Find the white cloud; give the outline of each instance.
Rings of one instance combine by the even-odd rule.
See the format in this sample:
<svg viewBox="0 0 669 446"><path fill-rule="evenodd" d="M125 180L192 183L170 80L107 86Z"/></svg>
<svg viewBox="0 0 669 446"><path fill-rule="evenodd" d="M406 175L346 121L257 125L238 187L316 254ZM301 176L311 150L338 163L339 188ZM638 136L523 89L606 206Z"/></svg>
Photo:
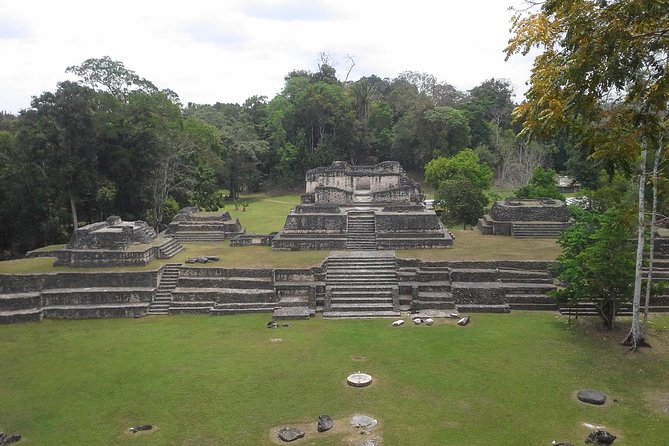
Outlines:
<svg viewBox="0 0 669 446"><path fill-rule="evenodd" d="M93 57L110 56L162 88L169 88L178 93L184 103L240 102L255 94L274 96L282 88L284 76L293 69L315 70L318 53L332 53L341 77L349 67L343 56L354 55L356 64L351 73L351 79L372 74L391 78L406 70L428 72L460 89L469 89L492 77L510 79L521 93L529 73L530 60L517 57L506 63L502 51L507 42L510 13L500 0L482 0L475 2L436 2L429 0L414 0L409 3L385 3L366 0L288 0L222 1L194 0L186 4L182 3L121 0L105 4L81 0L39 1L25 0L0 7L0 18L19 25L13 29L11 38L0 38L0 52L3 56L3 68L0 72L0 109L14 112L29 106L31 96L54 90L57 82L73 78L64 73L65 68Z"/></svg>

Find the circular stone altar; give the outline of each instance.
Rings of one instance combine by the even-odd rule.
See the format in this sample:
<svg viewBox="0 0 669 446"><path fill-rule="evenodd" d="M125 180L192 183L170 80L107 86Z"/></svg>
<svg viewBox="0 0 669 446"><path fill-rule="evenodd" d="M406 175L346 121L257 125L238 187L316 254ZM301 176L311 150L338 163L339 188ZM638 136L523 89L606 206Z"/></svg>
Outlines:
<svg viewBox="0 0 669 446"><path fill-rule="evenodd" d="M357 373L350 374L347 378L347 382L350 386L357 387L364 387L369 385L372 381L371 375L361 372L355 372Z"/></svg>

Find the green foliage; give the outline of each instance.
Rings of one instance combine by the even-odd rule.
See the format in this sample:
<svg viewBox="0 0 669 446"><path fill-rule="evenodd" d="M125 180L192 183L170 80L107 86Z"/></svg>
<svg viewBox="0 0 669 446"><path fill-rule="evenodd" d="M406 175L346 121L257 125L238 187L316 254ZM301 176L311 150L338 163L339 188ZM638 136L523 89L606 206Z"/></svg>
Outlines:
<svg viewBox="0 0 669 446"><path fill-rule="evenodd" d="M109 57L88 59L66 70L78 78L79 83L62 82L55 91L37 95L31 107L17 117L0 112L0 252L13 254L68 238L74 209L84 224L114 213L127 220L140 219L149 214L156 223L164 222L164 203L171 197L182 206L190 202L211 210L221 201L217 189L228 188L231 198L269 186L302 187L305 170L340 160L362 165L387 160L399 160L407 170L419 170L436 155L454 155L483 137L472 137L472 129L488 131L486 146L476 148L482 160L498 169L504 131L511 132L505 111L511 98L506 82L492 79L466 93L426 73L407 71L390 80L373 75L354 81L341 82L331 61L322 56L316 72L297 70L286 75L283 90L272 99L254 95L241 104L182 104L174 91L158 89L153 83Z"/></svg>
<svg viewBox="0 0 669 446"><path fill-rule="evenodd" d="M528 185L519 189L515 193L516 198L550 198L562 200L564 201L564 197L559 191L555 183L556 173L551 169L547 169L539 167L534 170Z"/></svg>
<svg viewBox="0 0 669 446"><path fill-rule="evenodd" d="M160 215L160 220L157 219L153 209L147 209L144 219L150 226L155 227L163 228L174 218L181 208L178 202L172 197L168 196L163 203Z"/></svg>
<svg viewBox="0 0 669 446"><path fill-rule="evenodd" d="M190 204L206 211L216 211L224 206L225 196L219 189L213 169L205 166L199 166L195 172L195 183L193 187Z"/></svg>
<svg viewBox="0 0 669 446"><path fill-rule="evenodd" d="M427 163L425 167L425 180L437 189L444 180L465 179L474 186L480 189L485 189L489 188L493 177L493 171L486 165L481 163L477 154L471 149L466 149L449 158L443 157L439 157Z"/></svg>
<svg viewBox="0 0 669 446"><path fill-rule="evenodd" d="M465 178L456 177L456 178L442 181L436 193L436 200L446 207L446 212L442 215L442 219L459 221L463 223L464 229L468 224L472 226L476 225L478 218L482 216L485 208L488 204L488 198L483 191L469 180Z"/></svg>
<svg viewBox="0 0 669 446"><path fill-rule="evenodd" d="M560 303L594 302L599 310L605 328L613 328L616 313L621 304L630 302L633 294L635 255L635 247L632 241L634 236L634 223L629 213L620 209L611 209L603 213L593 211L577 210L575 216L578 220L560 236L559 242L564 251L558 258L558 263L555 271L561 287L553 293Z"/></svg>

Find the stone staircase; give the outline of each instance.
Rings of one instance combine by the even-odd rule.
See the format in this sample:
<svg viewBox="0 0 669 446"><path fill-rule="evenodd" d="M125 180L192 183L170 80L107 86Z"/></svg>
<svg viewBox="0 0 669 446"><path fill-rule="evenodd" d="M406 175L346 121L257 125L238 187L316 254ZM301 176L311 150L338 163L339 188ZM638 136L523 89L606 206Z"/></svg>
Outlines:
<svg viewBox="0 0 669 446"><path fill-rule="evenodd" d="M172 293L177 285L180 273L179 269L182 264L165 264L158 287L156 291L155 297L148 309L147 314L152 315L165 315L169 314L169 308L172 301ZM179 247L183 249L180 244Z"/></svg>
<svg viewBox="0 0 669 446"><path fill-rule="evenodd" d="M396 317L400 315L399 304L397 267L394 252L386 252L382 255L365 255L364 251L352 253L344 256L332 256L327 259L326 286L326 293L323 314L324 318L363 318Z"/></svg>
<svg viewBox="0 0 669 446"><path fill-rule="evenodd" d="M363 212L351 212L348 213L347 222L347 233L346 248L352 250L377 250L376 234L375 217L373 213Z"/></svg>
<svg viewBox="0 0 669 446"><path fill-rule="evenodd" d="M166 242L159 246L160 258L170 258L184 249L177 239L169 237L171 238L166 238Z"/></svg>
<svg viewBox="0 0 669 446"><path fill-rule="evenodd" d="M563 230L567 228L569 224L564 222L524 222L516 221L512 223L512 234L514 238L531 238L535 239L548 238L558 239Z"/></svg>

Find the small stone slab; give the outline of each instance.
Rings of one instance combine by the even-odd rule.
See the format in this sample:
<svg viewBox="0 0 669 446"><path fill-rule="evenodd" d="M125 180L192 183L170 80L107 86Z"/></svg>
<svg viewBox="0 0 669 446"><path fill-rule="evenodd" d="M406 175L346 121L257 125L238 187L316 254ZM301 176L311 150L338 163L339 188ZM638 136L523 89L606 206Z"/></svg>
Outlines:
<svg viewBox="0 0 669 446"><path fill-rule="evenodd" d="M428 319L424 319L426 320L424 321L427 326L432 326L434 321L432 318L426 318Z"/></svg>
<svg viewBox="0 0 669 446"><path fill-rule="evenodd" d="M366 373L359 372L351 374L347 377L347 383L354 387L364 387L370 385L372 381L372 376Z"/></svg>
<svg viewBox="0 0 669 446"><path fill-rule="evenodd" d="M403 325L405 321L401 319L399 320L397 320L392 323L392 325L396 327L399 326Z"/></svg>
<svg viewBox="0 0 669 446"><path fill-rule="evenodd" d="M591 432L585 440L585 444L612 444L617 437L606 431L600 430L596 430L598 431Z"/></svg>
<svg viewBox="0 0 669 446"><path fill-rule="evenodd" d="M3 432L0 432L0 445L5 446L3 445L7 445L20 441L22 438L21 434L15 433L17 434L8 435Z"/></svg>
<svg viewBox="0 0 669 446"><path fill-rule="evenodd" d="M596 405L601 405L605 404L606 400L606 395L601 392L593 390L580 390L577 395L577 398L581 401L585 403Z"/></svg>
<svg viewBox="0 0 669 446"><path fill-rule="evenodd" d="M368 416L362 415L353 416L351 422L354 427L359 428L368 428L376 426L378 424L377 420Z"/></svg>
<svg viewBox="0 0 669 446"><path fill-rule="evenodd" d="M322 414L324 415L319 415L317 428L318 432L324 432L334 427L334 422L332 418L328 415Z"/></svg>
<svg viewBox="0 0 669 446"><path fill-rule="evenodd" d="M470 321L470 316L466 316L458 320L457 325L462 326L466 326Z"/></svg>
<svg viewBox="0 0 669 446"><path fill-rule="evenodd" d="M154 427L153 426L149 424L146 424L142 425L136 426L129 428L129 430L130 432L135 433L142 431L147 431L152 429Z"/></svg>
<svg viewBox="0 0 669 446"><path fill-rule="evenodd" d="M416 318L412 319L412 320L415 325L419 325L423 323L423 320L420 318Z"/></svg>
<svg viewBox="0 0 669 446"><path fill-rule="evenodd" d="M287 442L291 442L303 437L304 437L305 433L297 428L291 427L283 427L278 432L278 436L282 441Z"/></svg>

